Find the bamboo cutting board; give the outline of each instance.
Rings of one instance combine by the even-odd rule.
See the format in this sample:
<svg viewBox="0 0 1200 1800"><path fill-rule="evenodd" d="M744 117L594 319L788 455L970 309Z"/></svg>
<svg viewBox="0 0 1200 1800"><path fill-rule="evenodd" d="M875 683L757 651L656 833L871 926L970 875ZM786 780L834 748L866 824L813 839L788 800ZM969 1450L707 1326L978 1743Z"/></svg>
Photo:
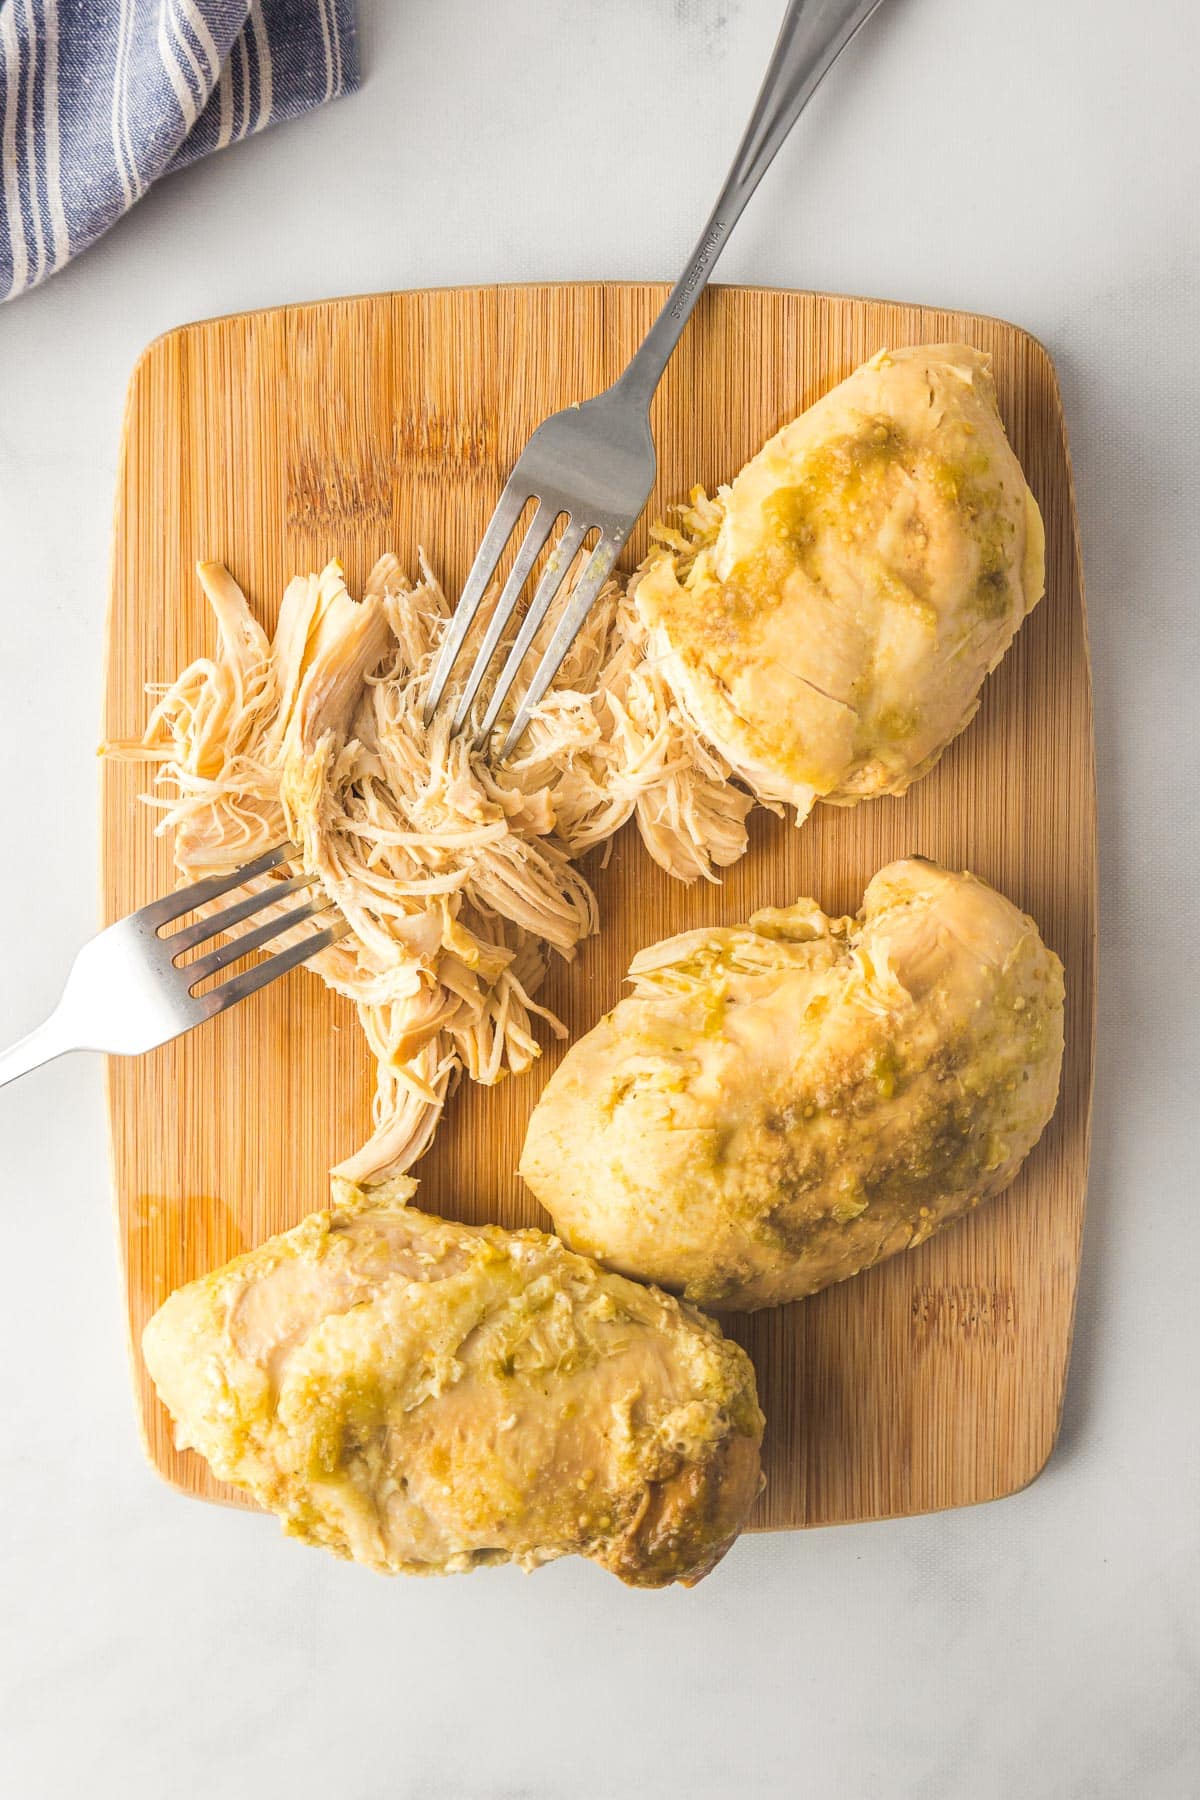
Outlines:
<svg viewBox="0 0 1200 1800"><path fill-rule="evenodd" d="M1032 914L1067 966L1067 1054L1058 1113L1011 1191L923 1247L799 1305L730 1322L754 1359L767 1418L766 1489L754 1522L776 1528L875 1518L965 1504L1015 1492L1042 1469L1057 1434L1071 1333L1087 1169L1094 973L1095 823L1088 653L1069 459L1054 369L1040 345L1017 328L980 316L802 293L715 287L684 336L654 408L661 469L651 514L700 483L729 479L766 437L879 347L957 339L992 353L1002 414L1047 521L1048 592L985 690L980 714L932 773L903 799L818 810L803 830L759 812L749 853L719 887L673 884L625 828L606 868L590 864L604 925L571 965L557 964L542 995L578 1036L617 1000L632 952L654 938L813 894L829 912L856 911L866 879L891 858L914 850L978 872ZM169 678L212 643L209 616L192 571L198 557L225 560L270 628L287 578L339 555L355 592L378 554L392 548L410 570L424 545L451 593L462 579L506 473L532 427L548 412L613 380L665 296L657 285L587 285L428 291L345 300L210 321L177 330L149 347L131 378L117 499L105 727L108 738L136 736L145 721L144 683ZM210 1499L237 1500L192 1452L178 1453L137 1351L143 1323L172 1289L325 1204L327 1169L368 1135L373 1070L351 1008L303 970L155 1055L108 1065L112 1157L138 1397L149 1458L173 1485ZM534 1073L487 1091L464 1082L423 1162L418 1205L474 1222L548 1223L514 1174L526 1119L560 1053L552 1044ZM110 920L171 886L170 855L135 798L146 771L108 763L103 772L104 904ZM645 525L629 545L631 562L645 550Z"/></svg>

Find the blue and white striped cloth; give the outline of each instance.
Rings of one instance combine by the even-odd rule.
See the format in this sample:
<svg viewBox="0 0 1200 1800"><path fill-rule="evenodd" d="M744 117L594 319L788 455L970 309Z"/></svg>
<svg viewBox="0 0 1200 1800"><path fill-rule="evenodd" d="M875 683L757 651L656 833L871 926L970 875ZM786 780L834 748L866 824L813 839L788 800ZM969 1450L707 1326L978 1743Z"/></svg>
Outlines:
<svg viewBox="0 0 1200 1800"><path fill-rule="evenodd" d="M358 86L353 0L0 0L0 301L16 297L45 279L114 224L159 176Z"/></svg>

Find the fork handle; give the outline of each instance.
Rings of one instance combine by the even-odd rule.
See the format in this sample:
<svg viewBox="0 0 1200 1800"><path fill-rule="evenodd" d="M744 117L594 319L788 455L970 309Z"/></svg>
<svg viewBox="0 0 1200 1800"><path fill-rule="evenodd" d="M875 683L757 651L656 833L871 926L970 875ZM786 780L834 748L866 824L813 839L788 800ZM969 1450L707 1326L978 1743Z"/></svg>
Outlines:
<svg viewBox="0 0 1200 1800"><path fill-rule="evenodd" d="M670 356L736 222L809 99L844 48L882 0L789 0L777 41L752 114L728 176L684 272L618 385L650 403Z"/></svg>
<svg viewBox="0 0 1200 1800"><path fill-rule="evenodd" d="M78 1046L64 1028L61 1012L57 1009L46 1021L6 1050L0 1052L0 1087Z"/></svg>

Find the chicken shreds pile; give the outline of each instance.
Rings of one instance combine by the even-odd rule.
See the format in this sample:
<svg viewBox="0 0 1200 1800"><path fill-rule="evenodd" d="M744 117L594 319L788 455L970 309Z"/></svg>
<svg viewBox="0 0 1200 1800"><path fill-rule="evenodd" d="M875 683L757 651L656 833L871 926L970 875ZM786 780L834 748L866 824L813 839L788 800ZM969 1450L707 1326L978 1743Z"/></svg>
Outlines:
<svg viewBox="0 0 1200 1800"><path fill-rule="evenodd" d="M595 896L572 861L610 837L632 816L654 860L683 881L710 876L742 855L751 796L728 782L729 766L688 724L655 664L645 659L637 614L614 584L602 597L511 760L493 764L449 732L447 706L427 729L420 714L427 677L451 608L428 567L415 587L387 555L371 571L361 601L350 597L338 563L288 584L273 637L258 623L240 588L221 564L200 564L199 577L217 620L217 648L160 691L142 740L109 746L109 754L162 764L150 803L164 812L158 831L172 834L176 866L187 880L236 867L288 836L352 929L308 965L354 1003L378 1066L374 1135L337 1172L372 1183L407 1169L430 1144L451 1081L461 1069L485 1085L524 1070L540 1054L531 1015L563 1028L534 998L546 971L546 945L566 957L598 924ZM486 622L485 606L459 663L465 672ZM555 608L530 652L532 668L558 617Z"/></svg>

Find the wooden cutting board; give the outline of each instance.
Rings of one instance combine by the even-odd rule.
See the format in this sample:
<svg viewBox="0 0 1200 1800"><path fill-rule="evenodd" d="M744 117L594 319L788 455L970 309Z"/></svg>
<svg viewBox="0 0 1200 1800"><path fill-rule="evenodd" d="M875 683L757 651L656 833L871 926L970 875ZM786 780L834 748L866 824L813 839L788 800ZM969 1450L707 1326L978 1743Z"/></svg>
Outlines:
<svg viewBox="0 0 1200 1800"><path fill-rule="evenodd" d="M557 964L542 995L578 1036L617 1000L632 952L660 936L812 894L831 912L856 911L866 879L891 858L914 850L978 872L1033 915L1067 966L1067 1055L1058 1114L1009 1193L921 1248L803 1303L730 1323L754 1358L768 1423L759 1527L803 1526L914 1513L1008 1495L1033 1479L1050 1456L1060 1415L1072 1325L1087 1171L1094 986L1095 818L1088 651L1070 466L1056 378L1044 349L1024 332L993 319L898 304L727 286L709 292L683 339L654 408L661 474L650 511L732 476L763 440L879 347L957 339L991 352L1004 421L1046 517L1049 591L985 690L980 714L938 765L905 799L818 810L802 829L759 813L749 853L720 886L673 884L626 827L606 869L590 864L604 926L570 965ZM168 679L212 643L210 619L192 571L197 558L224 559L271 628L286 578L341 557L353 592L385 548L413 570L422 544L451 592L462 579L506 473L532 427L547 413L612 381L665 296L658 285L591 284L424 291L344 300L209 321L174 331L148 348L131 377L117 498L105 726L109 738L136 736L145 719L144 683ZM149 1459L173 1485L210 1499L237 1501L192 1452L179 1453L139 1357L141 1327L169 1291L326 1203L326 1170L368 1135L373 1070L351 1008L302 970L211 1024L147 1058L109 1062L112 1157L138 1398ZM527 1117L560 1054L552 1044L535 1072L489 1091L463 1083L423 1163L418 1205L469 1221L548 1224L514 1173ZM107 917L121 915L172 885L168 849L135 799L146 771L113 763L103 769L103 882ZM644 553L644 525L629 544L631 562Z"/></svg>

